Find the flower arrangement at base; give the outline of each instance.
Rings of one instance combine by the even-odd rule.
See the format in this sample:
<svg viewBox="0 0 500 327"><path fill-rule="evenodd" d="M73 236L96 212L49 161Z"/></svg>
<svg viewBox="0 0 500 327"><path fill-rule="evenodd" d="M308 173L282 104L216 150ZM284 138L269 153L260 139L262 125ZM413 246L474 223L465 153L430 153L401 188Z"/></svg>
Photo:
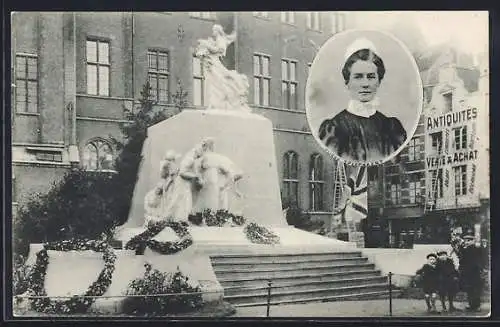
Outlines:
<svg viewBox="0 0 500 327"><path fill-rule="evenodd" d="M215 226L222 227L230 223L234 226L242 226L245 222L243 216L232 214L228 210L222 209L215 211L207 209L200 214L196 214L201 216L207 226Z"/></svg>
<svg viewBox="0 0 500 327"><path fill-rule="evenodd" d="M255 223L251 222L243 229L247 237L252 243L261 244L275 245L280 243L280 240L278 236L266 228Z"/></svg>
<svg viewBox="0 0 500 327"><path fill-rule="evenodd" d="M74 250L79 251L90 250L103 253L104 267L95 282L91 284L83 296L75 295L67 300L53 300L48 297L31 299L31 306L36 311L46 313L61 313L65 314L72 313L86 313L96 298L103 295L111 285L113 273L115 268L116 255L113 248L105 241L99 241L84 239L80 240L70 240L47 243L43 245L43 249L36 254L37 258L30 277L28 294L35 296L46 296L45 283L46 273L49 261L48 250L63 251L70 251Z"/></svg>
<svg viewBox="0 0 500 327"><path fill-rule="evenodd" d="M203 220L203 218L201 213L198 213L194 214L190 214L188 217L188 221L194 225L200 226L202 224Z"/></svg>
<svg viewBox="0 0 500 327"><path fill-rule="evenodd" d="M141 254L147 246L152 250L161 254L173 254L181 251L192 245L193 241L188 229L189 224L186 222L166 221L150 222L147 226L146 230L130 239L125 246L126 249L131 250L135 250L137 254ZM166 227L170 227L180 239L179 241L171 242L162 242L151 239L164 230Z"/></svg>
<svg viewBox="0 0 500 327"><path fill-rule="evenodd" d="M123 312L127 314L152 316L193 311L203 305L203 301L200 287L191 285L189 278L183 275L178 268L176 272L172 274L162 272L152 268L151 264L147 263L145 265L146 270L143 277L133 280L128 286L126 295L130 295L124 301L122 307Z"/></svg>

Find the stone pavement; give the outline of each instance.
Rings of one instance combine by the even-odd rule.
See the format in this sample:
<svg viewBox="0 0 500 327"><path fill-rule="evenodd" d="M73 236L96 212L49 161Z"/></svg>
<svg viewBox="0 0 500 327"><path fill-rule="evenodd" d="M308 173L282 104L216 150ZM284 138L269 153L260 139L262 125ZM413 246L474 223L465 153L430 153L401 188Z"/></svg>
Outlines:
<svg viewBox="0 0 500 327"><path fill-rule="evenodd" d="M367 301L346 301L311 303L271 306L270 311L270 317L374 317L389 317L389 300L369 300ZM428 314L424 300L408 299L393 299L393 317L417 317L421 318L432 317L488 317L490 313L490 303L483 303L481 307L481 311L476 313L471 313L463 311L450 313L446 312L435 314ZM240 307L236 308L236 314L231 317L265 317L267 308L265 307ZM466 306L466 303L457 303L456 307L463 310ZM441 310L439 301L436 309Z"/></svg>

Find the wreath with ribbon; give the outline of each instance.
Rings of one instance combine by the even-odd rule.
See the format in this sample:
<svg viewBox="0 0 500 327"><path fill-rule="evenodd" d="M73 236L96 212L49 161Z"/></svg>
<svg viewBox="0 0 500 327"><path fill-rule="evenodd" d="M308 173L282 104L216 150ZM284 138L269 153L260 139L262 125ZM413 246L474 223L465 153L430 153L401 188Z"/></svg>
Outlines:
<svg viewBox="0 0 500 327"><path fill-rule="evenodd" d="M245 226L244 231L247 237L252 243L261 244L265 244L272 245L280 243L280 237L275 234L266 228L255 223L252 222Z"/></svg>
<svg viewBox="0 0 500 327"><path fill-rule="evenodd" d="M236 215L228 211L229 210L221 209L216 211L209 209L207 209L202 212L197 213L189 216L188 219L190 222L196 225L201 225L203 220L207 226L216 226L221 227L226 226L230 222L234 226L242 226L245 222L244 217L240 215Z"/></svg>
<svg viewBox="0 0 500 327"><path fill-rule="evenodd" d="M148 247L155 252L166 255L174 254L183 250L192 245L193 241L192 237L188 229L189 224L187 222L163 221L157 221L155 222L149 222L145 231L135 236L126 243L125 249L131 250L135 250L137 254L142 254L147 246ZM180 239L179 241L169 242L171 241L163 242L154 240L152 239L167 227L170 227Z"/></svg>
<svg viewBox="0 0 500 327"><path fill-rule="evenodd" d="M31 304L33 309L39 312L48 313L86 313L95 300L95 297L102 296L107 290L111 284L113 274L115 267L116 255L113 248L106 241L98 241L86 239L79 239L45 243L42 248L36 255L37 259L29 279L29 293L39 298L31 298ZM48 250L63 251L70 251L75 250L79 251L88 250L103 253L104 267L101 271L96 281L91 284L83 296L75 295L67 300L53 300L48 297L45 288L45 280L49 259Z"/></svg>

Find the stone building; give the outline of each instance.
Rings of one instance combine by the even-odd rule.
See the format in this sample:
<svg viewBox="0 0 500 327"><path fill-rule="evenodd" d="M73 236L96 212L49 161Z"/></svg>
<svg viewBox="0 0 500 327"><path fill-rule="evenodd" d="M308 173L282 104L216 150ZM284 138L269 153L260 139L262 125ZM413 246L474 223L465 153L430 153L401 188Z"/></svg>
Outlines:
<svg viewBox="0 0 500 327"><path fill-rule="evenodd" d="M451 228L475 231L478 237L488 238L489 227L489 137L488 120L489 116L488 63L485 56L475 65L472 57L462 54L448 45L430 48L417 59L424 87L424 109L416 134L397 159L369 172L369 214L367 228L369 246L411 247L414 243L447 243Z"/></svg>
<svg viewBox="0 0 500 327"><path fill-rule="evenodd" d="M331 219L333 179L333 161L316 143L308 129L305 113L304 95L308 69L318 48L333 34L349 27L349 15L338 12L123 12L118 13L50 12L43 13L19 12L12 15L12 166L13 211L35 192L46 192L52 183L56 182L74 165L97 171L112 171L116 152L109 139L122 137L119 125L125 122L125 112L137 106L141 88L149 80L159 110L166 110L175 115L177 109L172 105L172 96L180 84L188 93L188 107L202 109L204 105L204 85L203 70L198 60L192 55L197 39L209 36L213 23L220 23L227 32L236 31L237 39L228 49L225 65L247 75L250 82L249 101L254 111L270 119L274 126L276 151L282 183L282 199L290 199L319 219Z"/></svg>

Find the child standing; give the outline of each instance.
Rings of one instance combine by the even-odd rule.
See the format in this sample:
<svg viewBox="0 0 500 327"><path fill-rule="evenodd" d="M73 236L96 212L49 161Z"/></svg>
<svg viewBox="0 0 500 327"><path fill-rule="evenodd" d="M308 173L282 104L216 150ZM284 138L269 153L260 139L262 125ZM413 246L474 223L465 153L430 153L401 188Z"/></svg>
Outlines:
<svg viewBox="0 0 500 327"><path fill-rule="evenodd" d="M422 266L416 273L416 274L420 276L422 288L425 295L425 299L427 307L427 311L431 313L437 313L436 305L438 286L439 288L439 273L437 269L437 258L436 254L432 253L427 255L427 263Z"/></svg>
<svg viewBox="0 0 500 327"><path fill-rule="evenodd" d="M445 302L448 298L449 306L449 312L456 311L453 302L454 298L457 292L458 286L458 272L453 261L446 251L439 251L437 254L438 258L437 263L437 267L439 278L439 293L443 309L445 311L447 310Z"/></svg>

